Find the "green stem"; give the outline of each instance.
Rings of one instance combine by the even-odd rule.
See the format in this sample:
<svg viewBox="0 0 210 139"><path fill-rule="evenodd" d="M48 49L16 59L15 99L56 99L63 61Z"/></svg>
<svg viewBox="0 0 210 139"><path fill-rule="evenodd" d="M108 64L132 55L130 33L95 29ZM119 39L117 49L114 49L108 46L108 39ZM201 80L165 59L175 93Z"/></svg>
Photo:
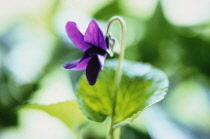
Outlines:
<svg viewBox="0 0 210 139"><path fill-rule="evenodd" d="M119 89L121 80L122 70L122 66L124 57L125 49L125 40L126 26L125 21L122 17L118 16L115 16L111 18L108 22L108 24L106 34L108 34L110 27L111 23L114 21L119 21L121 26L121 38L120 49L118 65L117 70L115 77L115 85L114 92L113 105L112 109L111 122L109 134L109 139L113 139L115 138L114 134L114 130L113 126L115 123L115 110L117 99Z"/></svg>

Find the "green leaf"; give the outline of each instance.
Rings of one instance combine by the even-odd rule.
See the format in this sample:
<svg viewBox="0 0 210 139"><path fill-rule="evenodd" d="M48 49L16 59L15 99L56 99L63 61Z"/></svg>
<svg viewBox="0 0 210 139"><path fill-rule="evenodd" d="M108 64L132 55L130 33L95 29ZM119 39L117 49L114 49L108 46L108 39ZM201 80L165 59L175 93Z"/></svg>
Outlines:
<svg viewBox="0 0 210 139"><path fill-rule="evenodd" d="M163 99L165 95L168 88L168 80L165 74L161 71L155 68L148 64L139 63L135 62L131 62L126 60L123 64L123 73L115 110L116 115L114 120L115 124L114 127L122 126L128 124L132 121L146 108L159 101ZM113 102L114 82L115 72L117 68L117 60L109 60L111 61L106 61L104 69L100 74L97 82L94 86L90 86L87 82L85 76L81 79L78 87L77 92L78 101L83 112L89 119L99 122L101 122L105 120L107 116L110 116L112 112Z"/></svg>
<svg viewBox="0 0 210 139"><path fill-rule="evenodd" d="M56 104L46 105L30 104L24 107L25 108L29 108L36 109L44 111L53 116L59 119L65 123L69 128L74 129L86 119L79 108L78 103L74 101L67 101L65 102L61 102Z"/></svg>

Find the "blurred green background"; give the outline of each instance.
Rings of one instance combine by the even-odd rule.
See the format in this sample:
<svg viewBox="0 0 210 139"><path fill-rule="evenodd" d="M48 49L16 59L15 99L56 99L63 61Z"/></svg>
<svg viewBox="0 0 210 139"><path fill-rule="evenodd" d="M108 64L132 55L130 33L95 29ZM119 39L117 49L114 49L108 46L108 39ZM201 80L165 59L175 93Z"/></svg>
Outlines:
<svg viewBox="0 0 210 139"><path fill-rule="evenodd" d="M63 64L81 57L82 53L72 44L65 31L65 25L67 21L75 21L82 32L84 33L90 20L93 18L97 19L103 31L105 31L107 20L113 16L117 15L121 16L126 20L127 26L127 46L125 56L126 59L136 61L148 62L162 70L168 75L170 82L170 87L167 95L164 100L147 110L129 126L124 127L121 137L123 139L210 139L210 0L128 0L44 0L33 0L29 1L25 0L0 0L0 101L0 138L3 139L72 139L76 138L75 133L69 126L72 121L67 121L52 115L61 109L53 107L56 111L44 110L19 108L29 103L34 104L45 105L68 101L75 100L74 92L78 80L82 72L76 72L62 69ZM92 139L104 138L104 128L97 123L93 122L89 122L82 131L83 138ZM120 29L117 23L111 28L113 37L119 38ZM76 113L69 108L69 118L77 117Z"/></svg>

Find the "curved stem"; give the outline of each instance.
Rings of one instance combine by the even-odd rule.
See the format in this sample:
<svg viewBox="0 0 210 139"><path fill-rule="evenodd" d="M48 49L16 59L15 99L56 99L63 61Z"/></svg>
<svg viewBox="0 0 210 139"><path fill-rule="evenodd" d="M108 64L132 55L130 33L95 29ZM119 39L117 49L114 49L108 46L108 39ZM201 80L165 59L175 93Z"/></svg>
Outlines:
<svg viewBox="0 0 210 139"><path fill-rule="evenodd" d="M111 23L114 21L119 21L121 25L121 38L120 49L118 65L117 70L115 77L115 85L114 92L113 105L112 109L111 122L109 134L109 138L112 139L114 138L114 130L113 126L115 123L115 109L117 100L118 92L120 86L122 71L122 66L124 57L125 49L125 43L126 39L125 41L126 26L125 21L122 17L118 16L115 16L111 18L108 22L106 34L108 34L110 27Z"/></svg>

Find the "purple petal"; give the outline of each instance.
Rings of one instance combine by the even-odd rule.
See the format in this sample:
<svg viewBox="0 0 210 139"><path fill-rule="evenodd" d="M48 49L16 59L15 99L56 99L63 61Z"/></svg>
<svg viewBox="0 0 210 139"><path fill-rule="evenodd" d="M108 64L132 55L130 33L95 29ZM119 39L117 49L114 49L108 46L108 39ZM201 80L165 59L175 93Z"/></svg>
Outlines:
<svg viewBox="0 0 210 139"><path fill-rule="evenodd" d="M97 55L94 55L90 61L88 63L86 70L86 76L88 81L90 85L94 85L96 82L99 74L101 70L101 65L99 59Z"/></svg>
<svg viewBox="0 0 210 139"><path fill-rule="evenodd" d="M73 22L69 21L68 23L67 21L66 27L66 31L69 37L77 48L82 49L80 50L84 51L88 49L92 47L86 43L85 43L84 39L84 35L79 31L75 22Z"/></svg>
<svg viewBox="0 0 210 139"><path fill-rule="evenodd" d="M68 63L63 66L65 69L71 69L76 67L79 63L80 59L72 62L70 62Z"/></svg>
<svg viewBox="0 0 210 139"><path fill-rule="evenodd" d="M78 70L82 70L86 69L88 63L91 58L92 57L89 57L81 59L71 62L68 63L63 66L65 69Z"/></svg>
<svg viewBox="0 0 210 139"><path fill-rule="evenodd" d="M106 51L107 49L104 36L96 21L94 20L92 20L89 24L89 25L85 33L84 37L84 41L93 45L97 47L101 47L100 48L105 50Z"/></svg>

